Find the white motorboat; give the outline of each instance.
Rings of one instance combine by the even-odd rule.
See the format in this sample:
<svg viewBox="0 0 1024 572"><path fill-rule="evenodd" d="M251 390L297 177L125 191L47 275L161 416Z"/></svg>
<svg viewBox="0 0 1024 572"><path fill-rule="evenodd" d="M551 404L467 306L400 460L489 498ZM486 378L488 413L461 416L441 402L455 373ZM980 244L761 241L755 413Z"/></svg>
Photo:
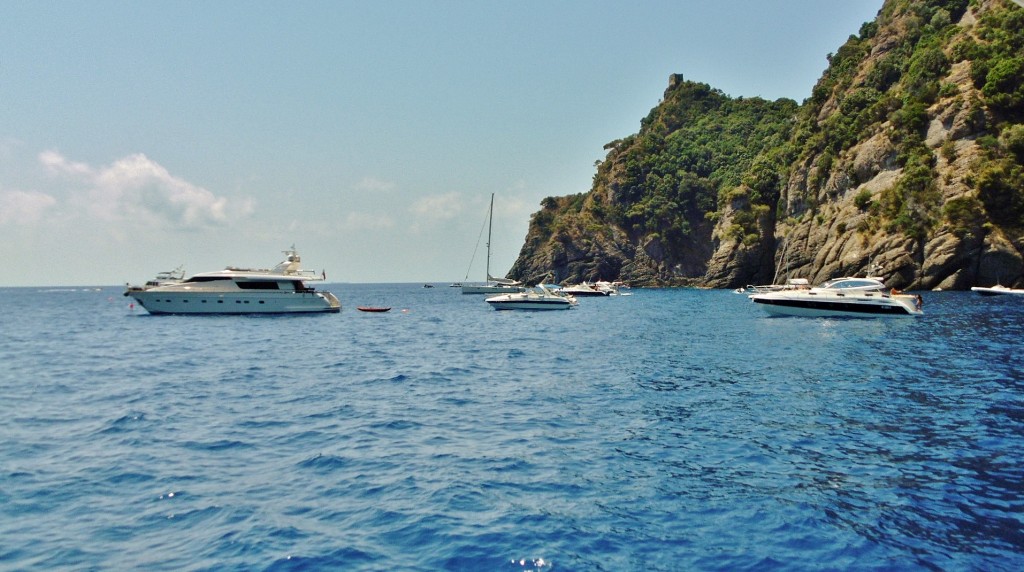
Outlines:
<svg viewBox="0 0 1024 572"><path fill-rule="evenodd" d="M591 284L588 282L583 282L581 283L562 287L560 291L578 297L587 297L608 296L611 294L611 290L607 288L603 289Z"/></svg>
<svg viewBox="0 0 1024 572"><path fill-rule="evenodd" d="M847 277L831 280L820 286L807 289L795 289L753 294L748 297L755 303L760 304L769 314L778 315L822 317L875 317L898 316L922 316L920 296L889 292L880 279Z"/></svg>
<svg viewBox="0 0 1024 572"><path fill-rule="evenodd" d="M330 292L319 292L305 283L324 280L326 275L300 269L301 260L296 249L285 250L286 259L271 269L254 269L230 267L220 271L196 274L186 279L156 286L129 286L123 295L133 298L151 314L232 314L340 312L341 302Z"/></svg>
<svg viewBox="0 0 1024 572"><path fill-rule="evenodd" d="M533 289L524 292L504 294L487 298L486 302L497 310L554 310L569 309L579 304L573 296L552 290L542 284Z"/></svg>
<svg viewBox="0 0 1024 572"><path fill-rule="evenodd" d="M494 193L491 194L490 207L487 220L488 230L488 237L486 245L487 254L485 275L487 281L483 284L468 284L464 282L460 284L462 294L486 294L519 293L526 291L525 286L520 282L512 280L495 278L491 276L489 267L490 261L491 234L493 214Z"/></svg>
<svg viewBox="0 0 1024 572"><path fill-rule="evenodd" d="M623 282L619 281L612 281L612 282L600 280L594 283L594 287L599 290L607 293L612 296L631 295L630 293L624 293L620 290L629 288L629 286Z"/></svg>
<svg viewBox="0 0 1024 572"><path fill-rule="evenodd" d="M1017 289L1011 288L997 284L997 285L990 287L972 287L970 290L984 296L1009 295L1024 295L1024 289Z"/></svg>

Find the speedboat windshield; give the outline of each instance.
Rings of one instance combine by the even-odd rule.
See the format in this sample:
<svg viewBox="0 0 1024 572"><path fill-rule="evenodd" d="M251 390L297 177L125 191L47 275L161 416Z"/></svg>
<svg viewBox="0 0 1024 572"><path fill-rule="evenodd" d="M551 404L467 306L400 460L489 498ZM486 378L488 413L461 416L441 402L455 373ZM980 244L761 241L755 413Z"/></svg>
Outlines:
<svg viewBox="0 0 1024 572"><path fill-rule="evenodd" d="M850 278L840 278L826 282L821 288L866 290L875 289L884 289L884 284L874 279Z"/></svg>

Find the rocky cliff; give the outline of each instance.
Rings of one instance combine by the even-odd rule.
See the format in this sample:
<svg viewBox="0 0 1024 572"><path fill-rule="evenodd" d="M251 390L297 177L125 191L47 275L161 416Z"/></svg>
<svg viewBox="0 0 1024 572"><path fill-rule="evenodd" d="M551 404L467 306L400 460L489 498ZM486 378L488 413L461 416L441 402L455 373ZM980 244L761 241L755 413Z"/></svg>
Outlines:
<svg viewBox="0 0 1024 572"><path fill-rule="evenodd" d="M662 101L642 120L639 133L608 144L588 194L547 198L532 218L525 244L509 275L536 281L551 272L558 281L621 279L642 286L681 286L731 287L770 282L783 273L819 282L837 275L875 271L895 287L960 289L997 283L1022 286L1024 274L1024 9L1007 0L887 0L877 16L829 57L829 66L804 103L729 97L707 85L672 76Z"/></svg>

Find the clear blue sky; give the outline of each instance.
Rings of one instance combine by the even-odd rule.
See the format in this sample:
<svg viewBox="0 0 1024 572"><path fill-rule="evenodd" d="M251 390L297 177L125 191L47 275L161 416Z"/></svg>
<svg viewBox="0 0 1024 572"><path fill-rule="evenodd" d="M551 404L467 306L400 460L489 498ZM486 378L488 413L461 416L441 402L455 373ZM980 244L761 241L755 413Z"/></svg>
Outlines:
<svg viewBox="0 0 1024 572"><path fill-rule="evenodd" d="M491 192L496 193L492 274L507 273L522 246L530 217L544 198L588 191L605 143L637 132L642 118L658 103L673 72L734 96L805 99L827 65L826 57L875 16L883 0L447 1L77 1L31 2L0 0L0 250L6 266L0 285L111 285L142 281L181 264L191 273L229 266L270 266L294 243L308 268L327 271L329 282L423 282L483 279L483 244L469 270Z"/></svg>

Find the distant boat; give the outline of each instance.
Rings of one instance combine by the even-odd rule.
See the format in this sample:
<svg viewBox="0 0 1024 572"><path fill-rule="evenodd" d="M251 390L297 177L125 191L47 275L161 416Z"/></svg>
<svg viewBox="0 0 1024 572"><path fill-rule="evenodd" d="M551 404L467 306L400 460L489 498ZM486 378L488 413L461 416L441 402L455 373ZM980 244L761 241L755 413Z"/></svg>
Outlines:
<svg viewBox="0 0 1024 572"><path fill-rule="evenodd" d="M627 296L632 294L630 293L622 293L620 290L629 286L620 281L611 282L598 280L594 285L595 288L601 291L608 292L609 295L614 296L618 296L622 295Z"/></svg>
<svg viewBox="0 0 1024 572"><path fill-rule="evenodd" d="M175 269L176 270L168 271L158 272L155 278L148 281L142 286L138 288L145 289L179 283L185 279L185 273L182 265Z"/></svg>
<svg viewBox="0 0 1024 572"><path fill-rule="evenodd" d="M972 287L970 290L984 296L1009 295L1024 295L1024 289L1014 289L997 284L997 285L990 287Z"/></svg>
<svg viewBox="0 0 1024 572"><path fill-rule="evenodd" d="M564 293L579 297L586 297L609 296L612 292L608 289L600 289L587 282L583 282L578 284L562 287L560 291Z"/></svg>
<svg viewBox="0 0 1024 572"><path fill-rule="evenodd" d="M378 313L387 312L392 308L388 307L378 307L358 306L357 310L364 312Z"/></svg>
<svg viewBox="0 0 1024 572"><path fill-rule="evenodd" d="M462 294L490 294L513 293L524 292L526 289L521 282L505 279L500 279L492 277L489 269L491 244L494 194L492 192L488 217L488 237L486 245L487 250L486 269L486 282L482 285L472 285L462 284L461 287Z"/></svg>
<svg viewBox="0 0 1024 572"><path fill-rule="evenodd" d="M484 284L463 284L461 287L462 294L489 294L512 293L520 293L526 291L526 288L521 282L512 280L495 278L488 274L488 282Z"/></svg>
<svg viewBox="0 0 1024 572"><path fill-rule="evenodd" d="M425 284L424 283L423 288L433 288L435 287L431 284Z"/></svg>

